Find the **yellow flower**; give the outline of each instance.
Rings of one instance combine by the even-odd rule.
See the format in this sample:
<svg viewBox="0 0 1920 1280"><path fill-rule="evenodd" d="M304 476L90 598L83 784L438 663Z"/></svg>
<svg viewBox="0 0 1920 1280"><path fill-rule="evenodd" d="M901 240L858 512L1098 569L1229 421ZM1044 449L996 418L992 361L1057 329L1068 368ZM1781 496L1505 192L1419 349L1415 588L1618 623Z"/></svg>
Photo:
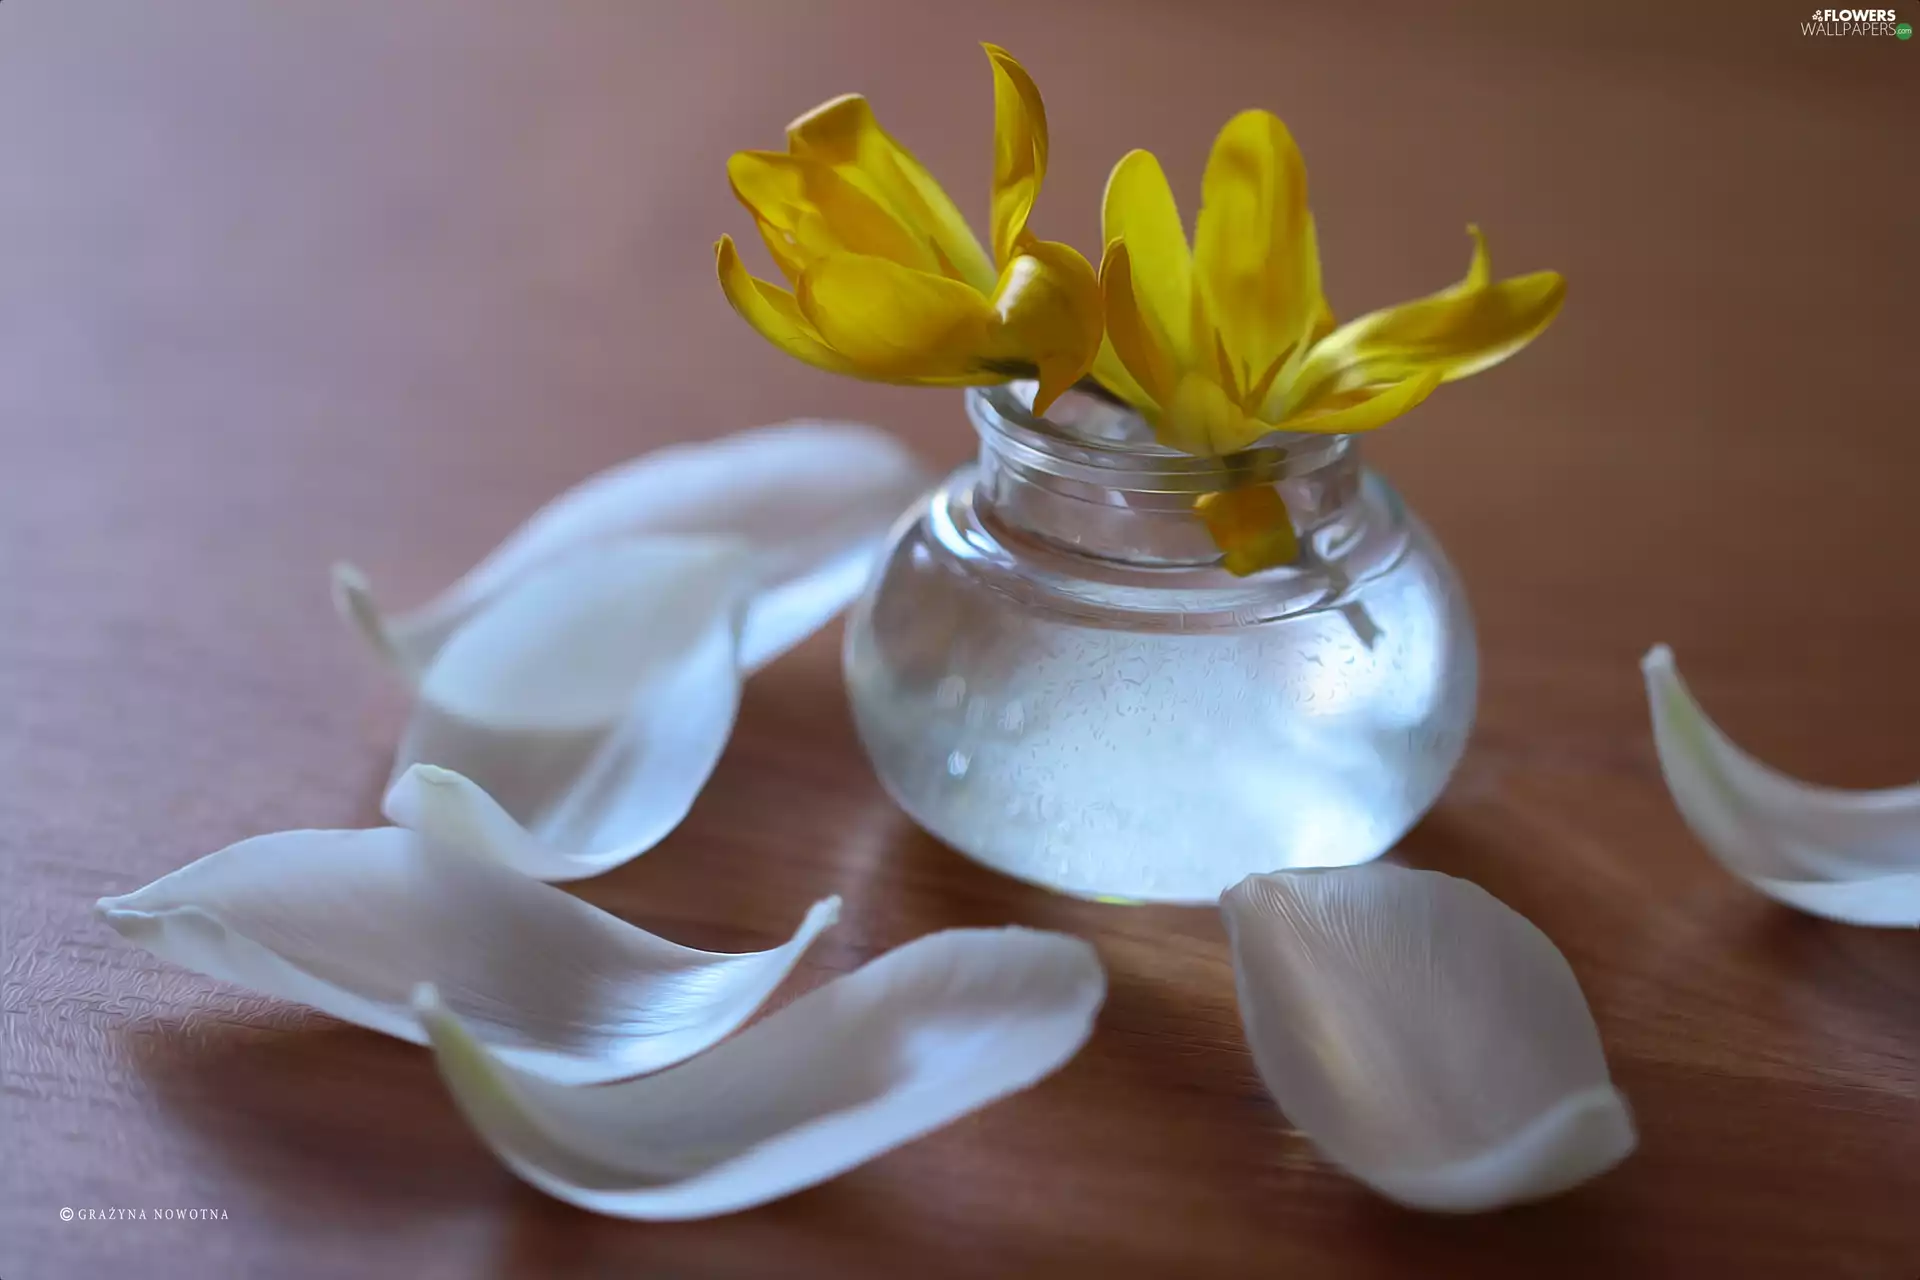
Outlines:
<svg viewBox="0 0 1920 1280"><path fill-rule="evenodd" d="M1324 296L1303 160L1286 126L1269 112L1248 110L1230 120L1216 140L1207 166L1192 250L1163 171L1152 153L1137 150L1122 158L1109 179L1102 212L1106 248L1100 274L1108 339L1094 368L1095 377L1150 418L1165 444L1199 455L1231 454L1273 431L1344 433L1371 430L1417 406L1438 385L1486 369L1519 350L1547 326L1564 300L1565 280L1549 271L1492 282L1485 240L1473 226L1474 253L1465 279L1431 296L1365 315L1337 327Z"/></svg>
<svg viewBox="0 0 1920 1280"><path fill-rule="evenodd" d="M1037 414L1089 371L1100 343L1102 320L1098 279L1087 260L1067 245L1035 239L1026 226L1047 166L1048 135L1043 103L1031 78L1010 54L987 44L995 84L995 160L991 207L993 256L989 258L948 196L913 156L880 127L864 97L850 94L825 103L789 125L787 152L746 151L731 156L728 168L734 194L749 210L790 290L749 275L728 236L716 245L719 281L731 305L764 337L793 356L823 369L879 381L932 385L972 385L1038 378Z"/></svg>

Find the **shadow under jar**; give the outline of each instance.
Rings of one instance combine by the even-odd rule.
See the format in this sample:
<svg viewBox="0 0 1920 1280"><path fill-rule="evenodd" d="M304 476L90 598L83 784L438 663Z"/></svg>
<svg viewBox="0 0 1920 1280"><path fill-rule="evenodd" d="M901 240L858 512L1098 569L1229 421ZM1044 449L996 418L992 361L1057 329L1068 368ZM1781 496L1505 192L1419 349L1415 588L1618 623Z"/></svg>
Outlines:
<svg viewBox="0 0 1920 1280"><path fill-rule="evenodd" d="M1364 862L1389 849L1436 799L1462 753L1474 713L1478 664L1471 618L1456 576L1437 543L1386 482L1361 465L1351 437L1280 434L1229 458L1197 458L1158 446L1142 418L1091 396L1069 392L1044 420L1029 414L1031 385L966 391L981 453L903 516L847 627L844 664L858 731L886 789L917 822L943 841L998 871L1068 894L1114 900L1208 903L1250 872ZM1202 494L1252 484L1277 484L1301 539L1297 562L1244 577L1231 576L1193 505Z"/></svg>

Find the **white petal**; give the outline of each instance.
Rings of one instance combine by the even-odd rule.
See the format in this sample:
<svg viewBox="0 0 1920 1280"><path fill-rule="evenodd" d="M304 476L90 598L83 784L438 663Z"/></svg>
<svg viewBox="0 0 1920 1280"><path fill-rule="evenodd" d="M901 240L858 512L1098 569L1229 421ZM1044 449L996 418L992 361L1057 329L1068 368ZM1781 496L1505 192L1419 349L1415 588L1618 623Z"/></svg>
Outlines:
<svg viewBox="0 0 1920 1280"><path fill-rule="evenodd" d="M947 931L918 939L802 997L693 1061L656 1076L593 1089L568 1088L529 1077L480 1045L429 989L416 1002L445 1079L463 1113L497 1155L524 1180L556 1197L595 1212L636 1219L689 1219L746 1209L826 1180L1045 1077L1070 1059L1087 1038L1105 990L1104 973L1091 946L1066 935L1012 929Z"/></svg>
<svg viewBox="0 0 1920 1280"><path fill-rule="evenodd" d="M1251 876L1222 896L1243 1020L1258 1069L1287 1118L1340 1166L1390 1199L1419 1209L1470 1213L1551 1196L1601 1173L1628 1155L1637 1141L1627 1106L1612 1086L1595 1024L1573 974L1557 948L1531 923L1467 881L1389 864Z"/></svg>
<svg viewBox="0 0 1920 1280"><path fill-rule="evenodd" d="M1920 927L1920 784L1868 793L1818 787L1778 772L1741 750L1706 716L1681 679L1669 648L1660 644L1642 662L1661 767L1674 801L1694 834L1723 866L1776 900L1820 916L1861 925Z"/></svg>
<svg viewBox="0 0 1920 1280"><path fill-rule="evenodd" d="M558 890L498 866L432 845L401 829L292 831L253 838L209 855L130 894L100 900L96 909L122 936L175 964L417 1043L425 1040L408 1000L416 983L433 982L490 1049L520 1070L575 1083L602 1081L658 1069L697 1054L736 1029L764 1002L815 938L838 917L838 898L816 902L789 943L773 950L741 955L710 954L666 941Z"/></svg>
<svg viewBox="0 0 1920 1280"><path fill-rule="evenodd" d="M450 637L423 674L417 707L397 753L393 782L383 806L388 817L441 843L493 858L539 879L565 880L598 874L649 849L680 823L712 771L730 735L739 700L738 620L752 559L740 540L658 537L598 543L529 573L479 611Z"/></svg>
<svg viewBox="0 0 1920 1280"><path fill-rule="evenodd" d="M850 424L797 422L659 450L589 478L540 510L462 579L417 610L391 617L381 614L365 576L351 565L335 566L334 587L338 609L384 661L414 680L463 621L522 575L562 555L611 538L656 534L731 535L746 539L754 548L755 588L742 643L742 665L754 671L815 631L859 593L888 526L931 482L917 461L896 441L876 429Z"/></svg>

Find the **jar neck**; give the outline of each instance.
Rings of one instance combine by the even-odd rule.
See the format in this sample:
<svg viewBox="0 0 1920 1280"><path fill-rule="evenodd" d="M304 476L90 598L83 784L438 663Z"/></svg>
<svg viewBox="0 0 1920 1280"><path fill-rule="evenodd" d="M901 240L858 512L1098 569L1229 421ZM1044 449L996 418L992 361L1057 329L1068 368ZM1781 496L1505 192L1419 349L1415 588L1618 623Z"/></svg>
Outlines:
<svg viewBox="0 0 1920 1280"><path fill-rule="evenodd" d="M981 517L1002 532L1037 540L1055 549L1108 562L1141 567L1196 567L1217 563L1222 555L1193 507L1204 494L1254 485L1274 485L1287 505L1303 547L1310 550L1323 532L1336 537L1359 513L1361 475L1357 449L1349 436L1299 434L1273 437L1234 455L1203 459L1155 444L1150 427L1137 413L1080 392L1069 392L1044 420L1032 417L1016 387L969 388L965 402L981 442L974 504Z"/></svg>

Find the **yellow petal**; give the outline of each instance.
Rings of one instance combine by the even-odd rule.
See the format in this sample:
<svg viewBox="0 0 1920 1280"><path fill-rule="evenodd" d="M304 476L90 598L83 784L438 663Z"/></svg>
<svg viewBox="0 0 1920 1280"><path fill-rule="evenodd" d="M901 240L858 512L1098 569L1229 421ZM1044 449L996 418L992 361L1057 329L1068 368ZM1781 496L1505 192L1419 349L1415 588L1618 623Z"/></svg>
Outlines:
<svg viewBox="0 0 1920 1280"><path fill-rule="evenodd" d="M1128 370L1112 344L1110 337L1104 335L1090 375L1116 397L1148 416L1157 409L1157 405Z"/></svg>
<svg viewBox="0 0 1920 1280"><path fill-rule="evenodd" d="M1002 381L1009 375L984 368L984 354L999 319L987 299L967 283L903 267L887 259L854 254L833 254L811 264L801 279L797 293L798 309L824 341L864 376L892 381Z"/></svg>
<svg viewBox="0 0 1920 1280"><path fill-rule="evenodd" d="M1241 403L1251 406L1259 406L1265 401L1287 367L1295 363L1295 358L1302 348L1302 343L1295 346L1274 359L1263 373L1259 374L1245 393Z"/></svg>
<svg viewBox="0 0 1920 1280"><path fill-rule="evenodd" d="M1292 405L1307 407L1351 389L1404 379L1420 369L1438 369L1443 381L1457 380L1497 364L1525 346L1551 322L1565 299L1565 280L1556 272L1539 272L1487 284L1490 270L1484 239L1473 229L1475 253L1465 279L1429 297L1364 315L1340 327L1313 348L1289 395Z"/></svg>
<svg viewBox="0 0 1920 1280"><path fill-rule="evenodd" d="M1213 333L1212 358L1210 366L1212 378L1221 388L1230 401L1239 406L1243 399L1231 356L1227 350L1223 336L1217 330Z"/></svg>
<svg viewBox="0 0 1920 1280"><path fill-rule="evenodd" d="M1170 353L1161 346L1159 337L1144 319L1132 279L1130 249L1124 240L1114 240L1108 244L1099 275L1107 339L1119 360L1146 398L1156 407L1170 406L1179 377Z"/></svg>
<svg viewBox="0 0 1920 1280"><path fill-rule="evenodd" d="M1047 167L1048 131L1044 107L1037 87L1023 67L1001 47L984 44L993 71L995 104L995 157L991 205L991 222L995 262L1009 264L1020 246Z"/></svg>
<svg viewBox="0 0 1920 1280"><path fill-rule="evenodd" d="M1272 485L1265 485L1205 494L1195 501L1194 508L1223 554L1223 566L1238 577L1295 561L1299 556L1299 542L1285 503Z"/></svg>
<svg viewBox="0 0 1920 1280"><path fill-rule="evenodd" d="M1179 366L1193 363L1194 304L1192 278L1192 255L1172 192L1159 162L1151 153L1137 149L1124 156L1111 172L1103 197L1103 242L1110 244L1117 239L1126 241L1130 260L1132 286L1143 317Z"/></svg>
<svg viewBox="0 0 1920 1280"><path fill-rule="evenodd" d="M827 345L812 324L802 316L793 293L752 277L741 263L731 237L723 236L716 245L716 264L720 285L733 308L768 341L806 363L837 373L856 373L853 365Z"/></svg>
<svg viewBox="0 0 1920 1280"><path fill-rule="evenodd" d="M1372 430L1406 413L1423 401L1444 380L1440 369L1430 368L1385 386L1355 390L1333 397L1305 412L1291 416L1276 424L1279 430L1328 434L1346 434Z"/></svg>
<svg viewBox="0 0 1920 1280"><path fill-rule="evenodd" d="M1209 374L1191 370L1181 376L1157 424L1163 444L1201 456L1214 456L1240 451L1275 428L1246 414L1221 385Z"/></svg>
<svg viewBox="0 0 1920 1280"><path fill-rule="evenodd" d="M1324 310L1317 250L1307 203L1305 164L1285 124L1269 112L1248 110L1230 120L1216 139L1203 180L1203 205L1196 224L1194 264L1197 285L1212 323L1219 329L1242 389L1251 386L1268 367L1311 329Z"/></svg>
<svg viewBox="0 0 1920 1280"><path fill-rule="evenodd" d="M1061 243L1029 239L1003 272L992 302L999 324L986 353L990 364L1009 370L1030 365L1040 381L1032 411L1043 415L1057 397L1088 373L1100 348L1103 330L1101 289L1093 268L1079 252Z"/></svg>
<svg viewBox="0 0 1920 1280"><path fill-rule="evenodd" d="M916 233L940 262L942 273L972 284L983 295L993 288L996 270L951 199L912 154L881 128L864 97L850 93L821 105L787 126L790 153L820 161L888 208L899 222Z"/></svg>
<svg viewBox="0 0 1920 1280"><path fill-rule="evenodd" d="M1474 243L1474 249L1466 276L1453 288L1457 293L1484 287L1491 281L1490 256L1484 234L1477 224L1468 224L1467 230Z"/></svg>
<svg viewBox="0 0 1920 1280"><path fill-rule="evenodd" d="M1316 345L1335 329L1335 318L1322 293L1306 333L1268 368L1249 390L1245 402L1251 414L1267 421L1276 421L1301 407L1298 391L1302 384L1300 374ZM1320 288L1316 225L1310 215L1308 222L1309 253L1313 268L1313 285L1317 294Z"/></svg>
<svg viewBox="0 0 1920 1280"><path fill-rule="evenodd" d="M817 216L808 224L802 220L808 206L803 180L784 154L751 151L734 153L727 162L729 185L737 200L750 212L775 262L790 281L796 280L806 265L832 246L823 242L823 225Z"/></svg>
<svg viewBox="0 0 1920 1280"><path fill-rule="evenodd" d="M780 272L791 283L796 283L805 266L817 257L818 253L802 247L799 236L774 224L756 213L754 217L756 228Z"/></svg>
<svg viewBox="0 0 1920 1280"><path fill-rule="evenodd" d="M900 222L889 209L829 165L813 159L772 152L745 151L728 159L729 180L737 199L752 212L781 269L794 279L805 265L827 254L845 251L887 258L917 270L938 272L941 265L922 236Z"/></svg>

